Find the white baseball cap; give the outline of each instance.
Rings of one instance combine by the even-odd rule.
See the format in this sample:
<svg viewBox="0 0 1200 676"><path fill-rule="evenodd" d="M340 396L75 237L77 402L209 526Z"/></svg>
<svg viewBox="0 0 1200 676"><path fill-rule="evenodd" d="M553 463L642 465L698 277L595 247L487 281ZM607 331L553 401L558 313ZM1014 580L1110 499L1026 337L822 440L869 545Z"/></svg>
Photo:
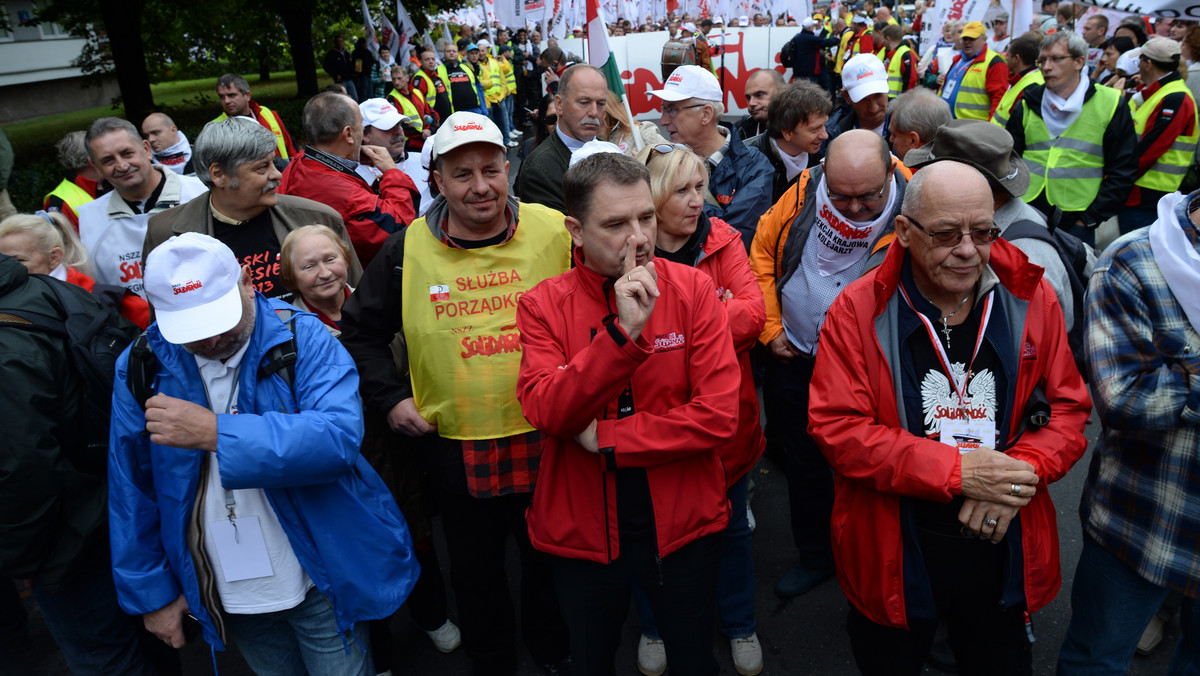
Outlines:
<svg viewBox="0 0 1200 676"><path fill-rule="evenodd" d="M1118 71L1122 71L1129 75L1136 74L1139 70L1139 62L1142 52L1142 48L1135 48L1120 55L1117 60L1115 66Z"/></svg>
<svg viewBox="0 0 1200 676"><path fill-rule="evenodd" d="M682 24L682 28L690 32L696 32L697 28L694 22L689 21Z"/></svg>
<svg viewBox="0 0 1200 676"><path fill-rule="evenodd" d="M449 116L441 125L433 138L433 148L431 152L431 160L436 160L438 156L464 145L480 142L494 145L507 151L502 135L498 127L489 117L472 112L460 111Z"/></svg>
<svg viewBox="0 0 1200 676"><path fill-rule="evenodd" d="M616 145L610 142L599 140L593 140L585 143L578 149L572 152L569 163L569 167L575 165L593 155L604 153L610 153L623 154L622 150Z"/></svg>
<svg viewBox="0 0 1200 676"><path fill-rule="evenodd" d="M801 26L805 28L812 27L818 24L818 23L814 18L810 17L806 17L801 21Z"/></svg>
<svg viewBox="0 0 1200 676"><path fill-rule="evenodd" d="M843 88L855 104L871 94L889 93L889 87L887 71L881 60L873 54L858 54L844 63L842 74L842 80Z"/></svg>
<svg viewBox="0 0 1200 676"><path fill-rule="evenodd" d="M217 336L235 327L244 315L240 285L241 269L232 250L221 241L200 233L188 232L171 238L150 252L146 258L144 288L148 299L155 311L158 327L164 339L173 344L186 344Z"/></svg>
<svg viewBox="0 0 1200 676"><path fill-rule="evenodd" d="M480 50L484 50L489 49L491 46L490 40L482 39L478 41L477 45Z"/></svg>
<svg viewBox="0 0 1200 676"><path fill-rule="evenodd" d="M716 24L722 25L724 24L724 20L722 16L718 15L713 18L713 23Z"/></svg>
<svg viewBox="0 0 1200 676"><path fill-rule="evenodd" d="M359 106L364 125L383 130L391 130L401 123L409 119L405 116L401 115L393 105L385 99L379 98L373 98L362 102Z"/></svg>
<svg viewBox="0 0 1200 676"><path fill-rule="evenodd" d="M675 69L667 79L662 89L647 92L647 96L655 96L666 101L676 102L691 98L698 98L716 101L721 101L723 97L720 84L712 72L702 67L694 65L684 65Z"/></svg>
<svg viewBox="0 0 1200 676"><path fill-rule="evenodd" d="M750 22L748 15L741 15L738 19L739 26L749 26Z"/></svg>
<svg viewBox="0 0 1200 676"><path fill-rule="evenodd" d="M862 14L854 14L851 22L864 25L869 25L870 23L866 16Z"/></svg>

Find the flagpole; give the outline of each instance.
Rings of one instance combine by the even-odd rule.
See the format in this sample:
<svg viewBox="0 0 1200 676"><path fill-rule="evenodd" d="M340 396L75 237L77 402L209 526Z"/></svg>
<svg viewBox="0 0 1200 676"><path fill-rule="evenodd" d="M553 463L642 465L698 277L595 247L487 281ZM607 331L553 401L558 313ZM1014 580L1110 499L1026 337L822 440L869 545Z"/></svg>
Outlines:
<svg viewBox="0 0 1200 676"><path fill-rule="evenodd" d="M632 113L628 98L628 91L626 90L622 100L626 114L630 122L632 135L636 151L640 152L644 148L644 143L640 135L638 128L638 124Z"/></svg>

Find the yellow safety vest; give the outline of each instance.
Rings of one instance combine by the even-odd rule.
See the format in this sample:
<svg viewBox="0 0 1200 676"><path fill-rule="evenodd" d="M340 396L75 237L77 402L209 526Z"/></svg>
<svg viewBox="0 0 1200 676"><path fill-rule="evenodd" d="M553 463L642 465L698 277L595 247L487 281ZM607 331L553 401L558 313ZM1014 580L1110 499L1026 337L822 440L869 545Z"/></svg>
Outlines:
<svg viewBox="0 0 1200 676"><path fill-rule="evenodd" d="M991 120L995 124L1005 128L1011 115L1012 110L1024 90L1031 85L1044 85L1044 77L1039 68L1035 68L1020 78L1016 84L1011 87L1002 98Z"/></svg>
<svg viewBox="0 0 1200 676"><path fill-rule="evenodd" d="M1178 190L1189 167L1197 148L1197 141L1200 136L1197 132L1198 122L1193 99L1193 123L1191 135L1181 135L1176 138L1168 150L1141 176L1135 181L1135 185L1149 189L1165 192L1174 192ZM1139 107L1133 110L1133 120L1136 131L1140 138L1144 133L1152 116L1165 96L1177 92L1183 92L1190 100L1191 94L1184 81L1180 79L1164 85ZM1134 103L1131 99L1130 106L1134 109Z"/></svg>
<svg viewBox="0 0 1200 676"><path fill-rule="evenodd" d="M849 54L851 47L851 43L858 45L861 41L862 36L873 33L871 29L867 28L856 36L852 29L848 28L843 32L835 63L834 72L840 76L845 62L854 55Z"/></svg>
<svg viewBox="0 0 1200 676"><path fill-rule="evenodd" d="M265 106L259 105L260 113L262 120L266 122L267 128L275 135L277 144L277 154L283 159L289 159L283 132L275 116L270 109ZM228 118L227 113L223 113L216 118L211 122L221 122Z"/></svg>
<svg viewBox="0 0 1200 676"><path fill-rule="evenodd" d="M80 207L96 199L84 189L71 181L63 179L52 191L44 196L43 205L47 203L51 197L57 197L70 207L76 214L76 219Z"/></svg>
<svg viewBox="0 0 1200 676"><path fill-rule="evenodd" d="M406 94L402 94L393 88L387 95L389 99L398 103L401 109L401 114L409 118L408 124L420 133L424 129L424 121L416 107Z"/></svg>
<svg viewBox="0 0 1200 676"><path fill-rule="evenodd" d="M894 98L904 91L904 83L902 79L902 59L905 54L911 53L911 48L906 44L901 44L896 50L887 65L887 69L889 85L889 98Z"/></svg>
<svg viewBox="0 0 1200 676"><path fill-rule="evenodd" d="M1104 174L1103 136L1122 98L1117 90L1102 86L1096 86L1094 95L1084 103L1080 116L1057 138L1052 139L1042 118L1032 112L1029 106L1024 107L1023 124L1026 146L1023 155L1030 172L1030 184L1023 201L1031 202L1039 196L1044 188L1047 201L1067 212L1085 211L1094 200L1099 191Z"/></svg>
<svg viewBox="0 0 1200 676"><path fill-rule="evenodd" d="M432 235L424 217L416 220L408 227L403 254L402 316L415 402L422 417L437 426L439 436L458 440L502 438L534 429L525 419L515 393L521 355L516 313L518 298L542 280L561 274L569 268L571 241L561 213L540 205L522 202L518 211L519 223L512 238L502 244L466 250L446 246Z"/></svg>
<svg viewBox="0 0 1200 676"><path fill-rule="evenodd" d="M515 94L517 89L515 73L511 63L506 59L500 57L499 61L502 73L505 80L506 86L510 95Z"/></svg>
<svg viewBox="0 0 1200 676"><path fill-rule="evenodd" d="M997 58L1003 63L1003 58L989 47L985 47L983 59L971 63L961 79L957 84L958 90L955 100L953 114L956 119L977 119L987 121L990 117L992 112L990 98L986 88L986 80L987 72Z"/></svg>
<svg viewBox="0 0 1200 676"><path fill-rule="evenodd" d="M490 73L490 79L484 81L486 100L491 104L499 103L507 94L507 89L501 73L498 61L489 57L486 61L481 60L481 73L486 72Z"/></svg>
<svg viewBox="0 0 1200 676"><path fill-rule="evenodd" d="M426 102L430 109L434 109L436 101L436 89L432 78L423 69L419 69L413 78L419 78L425 80L427 84L425 96Z"/></svg>
<svg viewBox="0 0 1200 676"><path fill-rule="evenodd" d="M457 110L453 100L453 93L446 66L443 64L437 67L436 73L438 77L444 85L453 110ZM476 78L472 68L468 65L464 65L465 62L460 60L458 64L461 71L465 72L469 79L473 90L476 89ZM478 107L486 108L486 101L478 101Z"/></svg>

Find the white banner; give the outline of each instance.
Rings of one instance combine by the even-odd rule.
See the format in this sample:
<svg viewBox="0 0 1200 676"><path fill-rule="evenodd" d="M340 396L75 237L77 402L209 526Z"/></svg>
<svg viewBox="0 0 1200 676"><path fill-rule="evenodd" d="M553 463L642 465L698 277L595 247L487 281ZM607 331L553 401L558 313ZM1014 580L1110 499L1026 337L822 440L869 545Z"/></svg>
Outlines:
<svg viewBox="0 0 1200 676"><path fill-rule="evenodd" d="M723 55L714 57L714 64L725 93L723 102L728 115L739 115L746 113L745 86L749 76L755 70L771 67L786 75L786 69L779 64L779 54L784 44L800 31L799 27L767 27L733 28L725 31L726 48ZM667 32L654 32L612 37L608 38L609 47L615 56L620 69L631 111L637 119L657 121L660 117L660 101L654 97L647 96L647 92L662 88L661 66L662 48L667 40ZM572 38L558 41L560 48L585 58L584 40Z"/></svg>

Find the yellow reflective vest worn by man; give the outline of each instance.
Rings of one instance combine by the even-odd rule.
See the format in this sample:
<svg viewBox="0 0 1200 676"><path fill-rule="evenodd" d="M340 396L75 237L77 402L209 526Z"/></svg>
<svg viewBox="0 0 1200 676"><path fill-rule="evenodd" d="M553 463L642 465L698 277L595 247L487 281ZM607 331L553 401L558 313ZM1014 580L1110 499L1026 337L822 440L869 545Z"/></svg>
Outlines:
<svg viewBox="0 0 1200 676"><path fill-rule="evenodd" d="M1143 46L1139 63L1139 73L1145 86L1128 101L1133 113L1134 127L1138 137L1135 153L1138 162L1136 182L1118 216L1119 230L1123 234L1153 223L1158 217L1157 206L1162 197L1178 190L1194 158L1198 139L1196 102L1178 71L1181 56L1179 43L1167 38L1153 38Z"/></svg>
<svg viewBox="0 0 1200 676"><path fill-rule="evenodd" d="M1057 223L1090 244L1095 244L1095 227L1117 213L1127 198L1136 176L1137 164L1135 149L1137 138L1128 106L1121 103L1119 91L1095 85L1080 74L1086 63L1087 45L1076 33L1059 32L1047 37L1040 55L1045 85L1030 85L1014 108L1006 126L1014 141L1014 150L1026 160L1031 174L1030 186L1023 199L1046 215L1049 222Z"/></svg>
<svg viewBox="0 0 1200 676"><path fill-rule="evenodd" d="M961 41L964 50L955 57L947 73L939 77L939 94L948 102L955 118L989 120L1009 87L1007 70L1003 57L987 47L986 30L981 22L971 22L964 27Z"/></svg>

